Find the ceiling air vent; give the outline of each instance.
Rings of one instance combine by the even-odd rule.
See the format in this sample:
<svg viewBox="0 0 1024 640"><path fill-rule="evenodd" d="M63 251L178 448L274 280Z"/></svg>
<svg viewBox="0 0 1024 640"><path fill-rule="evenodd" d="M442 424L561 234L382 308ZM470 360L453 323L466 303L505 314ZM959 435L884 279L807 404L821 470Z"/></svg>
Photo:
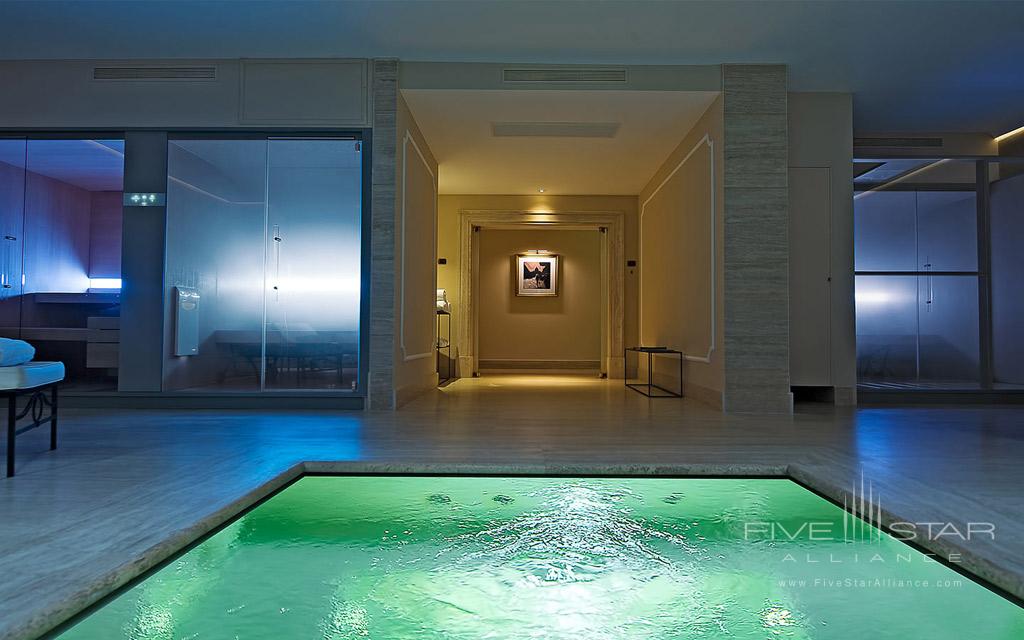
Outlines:
<svg viewBox="0 0 1024 640"><path fill-rule="evenodd" d="M854 146L862 148L939 148L943 146L943 139L930 137L924 138L894 137L871 137L867 138L854 138Z"/></svg>
<svg viewBox="0 0 1024 640"><path fill-rule="evenodd" d="M110 66L106 67L94 67L93 72L93 79L99 81L211 81L216 80L216 66Z"/></svg>
<svg viewBox="0 0 1024 640"><path fill-rule="evenodd" d="M582 122L511 122L509 123L492 123L492 136L497 137L574 137L597 138L614 138L620 127L620 123Z"/></svg>
<svg viewBox="0 0 1024 640"><path fill-rule="evenodd" d="M503 69L502 81L508 83L589 83L598 84L617 83L621 84L627 81L626 69L604 68L570 68Z"/></svg>

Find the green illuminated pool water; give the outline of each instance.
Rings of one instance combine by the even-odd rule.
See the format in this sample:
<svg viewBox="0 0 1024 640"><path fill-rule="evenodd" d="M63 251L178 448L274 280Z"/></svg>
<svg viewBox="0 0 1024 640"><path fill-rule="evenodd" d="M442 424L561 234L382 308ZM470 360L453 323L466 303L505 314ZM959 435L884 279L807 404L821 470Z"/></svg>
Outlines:
<svg viewBox="0 0 1024 640"><path fill-rule="evenodd" d="M306 477L280 493L68 629L60 638L204 639L208 638L273 639L426 638L478 640L484 638L604 639L781 638L1024 639L1024 610L898 541L850 521L839 508L788 480L491 478L453 477Z"/></svg>

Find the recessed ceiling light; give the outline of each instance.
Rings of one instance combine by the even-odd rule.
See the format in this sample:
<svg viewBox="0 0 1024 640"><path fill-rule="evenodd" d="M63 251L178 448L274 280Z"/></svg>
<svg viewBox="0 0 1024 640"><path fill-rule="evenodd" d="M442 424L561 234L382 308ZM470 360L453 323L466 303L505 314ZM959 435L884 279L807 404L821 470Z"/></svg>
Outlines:
<svg viewBox="0 0 1024 640"><path fill-rule="evenodd" d="M615 138L621 125L615 122L493 122L491 124L493 137L552 137L575 138Z"/></svg>

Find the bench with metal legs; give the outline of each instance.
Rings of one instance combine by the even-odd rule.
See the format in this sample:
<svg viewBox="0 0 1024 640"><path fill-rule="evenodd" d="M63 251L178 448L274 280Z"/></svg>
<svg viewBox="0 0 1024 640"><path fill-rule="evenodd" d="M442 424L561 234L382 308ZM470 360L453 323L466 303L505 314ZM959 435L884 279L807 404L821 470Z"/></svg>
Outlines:
<svg viewBox="0 0 1024 640"><path fill-rule="evenodd" d="M47 423L50 425L50 450L55 450L57 446L58 394L58 384L54 382L30 388L0 390L0 395L6 396L8 402L7 421L6 476L11 478L15 473L15 441L17 436ZM18 398L29 395L28 403L18 412ZM28 417L29 422L23 422Z"/></svg>

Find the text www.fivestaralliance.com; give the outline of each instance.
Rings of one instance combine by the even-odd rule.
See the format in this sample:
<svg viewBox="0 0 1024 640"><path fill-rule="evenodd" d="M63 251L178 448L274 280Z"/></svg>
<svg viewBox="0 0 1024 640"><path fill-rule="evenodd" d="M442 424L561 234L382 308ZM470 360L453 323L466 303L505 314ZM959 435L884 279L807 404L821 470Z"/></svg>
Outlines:
<svg viewBox="0 0 1024 640"><path fill-rule="evenodd" d="M904 580L896 578L876 579L865 579L845 578L843 579L818 579L810 580L798 579L778 580L778 586L784 588L847 588L851 589L870 588L958 588L963 585L963 580L958 579L938 580Z"/></svg>

